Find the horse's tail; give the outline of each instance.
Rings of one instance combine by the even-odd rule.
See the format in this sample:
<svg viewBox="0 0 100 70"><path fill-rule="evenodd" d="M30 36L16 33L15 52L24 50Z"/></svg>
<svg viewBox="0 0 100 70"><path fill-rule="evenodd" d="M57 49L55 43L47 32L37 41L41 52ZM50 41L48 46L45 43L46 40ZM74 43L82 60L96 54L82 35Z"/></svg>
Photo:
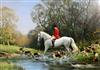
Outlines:
<svg viewBox="0 0 100 70"><path fill-rule="evenodd" d="M71 45L73 49L73 52L79 51L79 50L74 40L73 39L72 37L71 40Z"/></svg>

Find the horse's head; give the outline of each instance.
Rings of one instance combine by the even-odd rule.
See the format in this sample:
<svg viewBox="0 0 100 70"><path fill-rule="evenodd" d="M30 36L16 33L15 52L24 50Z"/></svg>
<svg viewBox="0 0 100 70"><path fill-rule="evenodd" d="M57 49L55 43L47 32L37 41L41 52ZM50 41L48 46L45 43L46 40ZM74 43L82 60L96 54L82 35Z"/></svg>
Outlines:
<svg viewBox="0 0 100 70"><path fill-rule="evenodd" d="M38 33L38 39L37 40L39 45L41 40L47 41L46 40L51 38L52 37L48 34L42 31Z"/></svg>
<svg viewBox="0 0 100 70"><path fill-rule="evenodd" d="M41 32L39 32L38 35L37 41L38 43L36 44L40 45L40 42L42 38L41 36Z"/></svg>

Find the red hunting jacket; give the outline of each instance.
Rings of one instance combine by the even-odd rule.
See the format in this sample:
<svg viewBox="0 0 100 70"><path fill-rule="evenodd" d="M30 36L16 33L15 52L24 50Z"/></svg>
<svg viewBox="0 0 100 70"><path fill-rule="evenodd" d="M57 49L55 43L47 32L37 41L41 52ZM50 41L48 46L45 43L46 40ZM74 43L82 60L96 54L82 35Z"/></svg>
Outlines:
<svg viewBox="0 0 100 70"><path fill-rule="evenodd" d="M58 27L54 27L54 30L53 35L54 35L56 39L60 38L60 33Z"/></svg>

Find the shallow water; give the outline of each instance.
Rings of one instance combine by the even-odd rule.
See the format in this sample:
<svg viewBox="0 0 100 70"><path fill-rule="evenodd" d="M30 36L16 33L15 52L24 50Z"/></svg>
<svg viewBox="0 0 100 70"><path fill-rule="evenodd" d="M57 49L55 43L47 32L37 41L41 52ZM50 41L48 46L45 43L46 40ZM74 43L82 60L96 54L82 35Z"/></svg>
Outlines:
<svg viewBox="0 0 100 70"><path fill-rule="evenodd" d="M46 68L43 62L34 62L31 60L18 60L16 63L17 65L22 67L26 70L48 70L48 68Z"/></svg>
<svg viewBox="0 0 100 70"><path fill-rule="evenodd" d="M15 62L13 63L17 64L17 65L22 67L26 70L100 70L100 66L96 67L92 67L92 65L90 65L91 67L86 68L87 65L82 65L78 64L74 65L76 67L74 67L69 64L60 64L56 63L56 64L46 62L36 61L31 60L27 59L28 60L18 60ZM98 69L98 67L99 67L99 68Z"/></svg>

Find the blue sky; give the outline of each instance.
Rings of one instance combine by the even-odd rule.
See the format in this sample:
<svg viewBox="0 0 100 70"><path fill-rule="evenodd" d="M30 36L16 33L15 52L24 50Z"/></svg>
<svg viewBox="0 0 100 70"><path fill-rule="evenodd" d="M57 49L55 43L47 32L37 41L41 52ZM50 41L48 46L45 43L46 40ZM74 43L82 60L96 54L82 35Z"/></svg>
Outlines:
<svg viewBox="0 0 100 70"><path fill-rule="evenodd" d="M40 0L1 0L1 4L2 2L1 6L6 6L12 9L16 12L16 14L19 18L18 22L16 23L17 27L17 30L24 34L27 34L28 32L36 27L36 23L34 23L32 22L30 14L32 10L33 6L34 6L39 3L40 3Z"/></svg>

